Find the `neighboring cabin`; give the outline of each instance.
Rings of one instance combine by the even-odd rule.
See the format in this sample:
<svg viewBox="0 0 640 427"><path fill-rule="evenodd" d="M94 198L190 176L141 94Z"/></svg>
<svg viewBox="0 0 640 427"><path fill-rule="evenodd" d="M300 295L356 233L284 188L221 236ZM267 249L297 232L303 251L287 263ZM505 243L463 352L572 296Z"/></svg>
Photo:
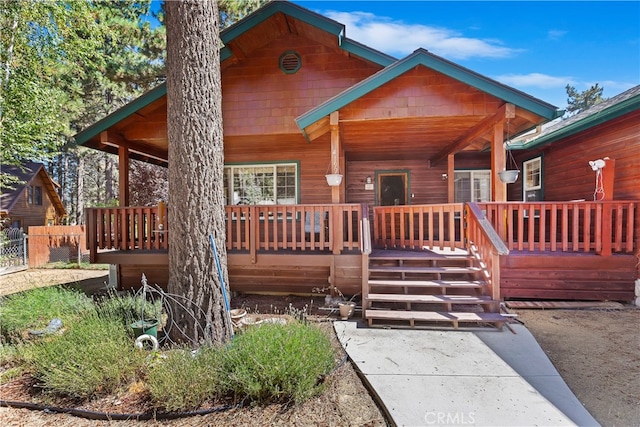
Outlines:
<svg viewBox="0 0 640 427"><path fill-rule="evenodd" d="M25 230L30 226L60 225L68 214L56 190L60 186L50 178L45 169L43 164L34 162L27 162L17 166L3 166L2 172L13 177L18 181L8 185L8 188L2 188L0 199L0 216L4 227L21 228Z"/></svg>

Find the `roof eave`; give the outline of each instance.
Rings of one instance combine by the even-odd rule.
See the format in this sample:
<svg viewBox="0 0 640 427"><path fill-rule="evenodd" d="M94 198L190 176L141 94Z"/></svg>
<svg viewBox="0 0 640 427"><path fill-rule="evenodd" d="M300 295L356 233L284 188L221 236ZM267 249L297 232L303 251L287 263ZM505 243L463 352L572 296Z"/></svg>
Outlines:
<svg viewBox="0 0 640 427"><path fill-rule="evenodd" d="M568 137L603 123L617 118L634 111L640 109L640 95L623 101L610 107L586 117L582 119L535 139L523 144L515 145L512 148L519 150L529 149L546 145Z"/></svg>
<svg viewBox="0 0 640 427"><path fill-rule="evenodd" d="M281 12L328 32L339 37L344 34L344 25L294 4L289 2L281 1L272 1L265 6L257 10L228 28L221 32L220 37L224 44L226 44L255 26L263 22L276 13Z"/></svg>
<svg viewBox="0 0 640 427"><path fill-rule="evenodd" d="M329 114L336 111L418 65L422 65L497 97L549 120L559 117L561 110L554 106L518 91L430 53L423 49L419 49L408 56L388 66L375 74L328 100L322 104L294 119L301 130Z"/></svg>
<svg viewBox="0 0 640 427"><path fill-rule="evenodd" d="M166 95L166 83L163 83L142 95L104 118L86 129L76 134L74 138L79 145L83 145L99 134L112 126L128 117L157 100Z"/></svg>

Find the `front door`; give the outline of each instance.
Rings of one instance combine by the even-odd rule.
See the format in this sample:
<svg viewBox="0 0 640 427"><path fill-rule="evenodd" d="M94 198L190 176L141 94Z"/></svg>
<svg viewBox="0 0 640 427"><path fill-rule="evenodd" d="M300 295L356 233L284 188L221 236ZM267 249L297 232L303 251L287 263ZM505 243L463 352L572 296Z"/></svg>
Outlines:
<svg viewBox="0 0 640 427"><path fill-rule="evenodd" d="M382 206L397 205L404 205L408 204L408 171L394 171L392 172L381 172L377 173L377 204Z"/></svg>

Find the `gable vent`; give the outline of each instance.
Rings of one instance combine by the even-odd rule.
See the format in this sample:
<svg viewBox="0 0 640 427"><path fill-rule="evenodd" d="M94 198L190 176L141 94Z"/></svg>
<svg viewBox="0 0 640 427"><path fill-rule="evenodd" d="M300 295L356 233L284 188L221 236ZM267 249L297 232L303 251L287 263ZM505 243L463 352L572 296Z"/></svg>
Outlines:
<svg viewBox="0 0 640 427"><path fill-rule="evenodd" d="M292 74L298 71L301 67L301 59L300 55L296 52L292 51L288 51L283 53L280 57L279 62L279 66L282 71L287 74Z"/></svg>

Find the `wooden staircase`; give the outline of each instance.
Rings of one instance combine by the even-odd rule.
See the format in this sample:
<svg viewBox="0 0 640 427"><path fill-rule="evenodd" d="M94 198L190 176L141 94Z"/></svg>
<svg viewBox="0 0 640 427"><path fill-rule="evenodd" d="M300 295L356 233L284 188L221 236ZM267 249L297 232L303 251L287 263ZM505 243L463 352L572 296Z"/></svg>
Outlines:
<svg viewBox="0 0 640 427"><path fill-rule="evenodd" d="M425 326L445 326L457 328L462 324L477 326L496 326L499 330L508 319L500 314L500 302L492 299L482 278L482 272L475 257L462 250L440 253L429 251L378 250L371 251L369 258L369 269L368 292L363 293L363 315L371 327L375 322L381 322L386 325L409 324L412 328L418 323Z"/></svg>

